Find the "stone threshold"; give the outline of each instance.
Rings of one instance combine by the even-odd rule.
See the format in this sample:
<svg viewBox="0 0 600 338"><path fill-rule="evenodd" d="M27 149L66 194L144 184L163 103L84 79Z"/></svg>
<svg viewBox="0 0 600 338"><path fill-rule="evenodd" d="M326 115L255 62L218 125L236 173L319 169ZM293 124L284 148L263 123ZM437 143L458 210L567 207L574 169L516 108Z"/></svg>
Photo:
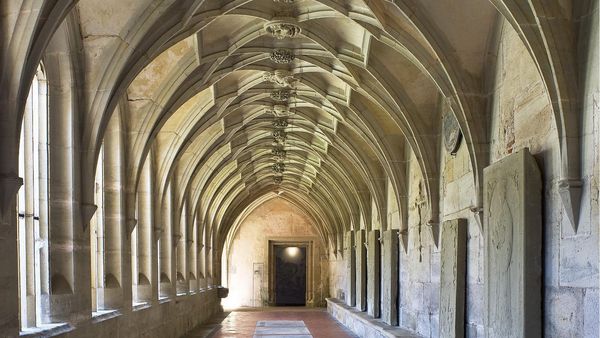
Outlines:
<svg viewBox="0 0 600 338"><path fill-rule="evenodd" d="M398 337L403 338L420 338L421 336L409 330L385 324L380 320L375 319L367 314L347 305L339 300L334 298L327 298L327 310L336 320L356 334L361 337L374 337L381 338L385 337L394 338Z"/></svg>

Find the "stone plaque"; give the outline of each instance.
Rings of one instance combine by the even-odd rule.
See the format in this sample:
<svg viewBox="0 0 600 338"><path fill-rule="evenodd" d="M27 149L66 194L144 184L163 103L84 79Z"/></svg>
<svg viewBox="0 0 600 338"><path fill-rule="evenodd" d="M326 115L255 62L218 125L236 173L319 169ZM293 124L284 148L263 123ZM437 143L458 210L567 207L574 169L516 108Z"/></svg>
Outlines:
<svg viewBox="0 0 600 338"><path fill-rule="evenodd" d="M380 312L380 262L381 258L380 243L379 239L380 235L380 230L373 230L368 233L367 264L367 313L375 318L380 318Z"/></svg>
<svg viewBox="0 0 600 338"><path fill-rule="evenodd" d="M485 327L486 337L493 338L507 337L522 338L542 337L541 293L542 251L542 210L541 205L542 189L541 176L536 161L526 148L505 158L484 169L484 212L485 262L485 296L486 302Z"/></svg>
<svg viewBox="0 0 600 338"><path fill-rule="evenodd" d="M367 307L367 291L366 287L367 283L367 273L366 260L367 253L365 243L366 245L366 234L365 230L356 230L355 233L355 243L356 265L356 308L361 311L366 311Z"/></svg>
<svg viewBox="0 0 600 338"><path fill-rule="evenodd" d="M347 280L346 295L346 304L349 306L356 306L356 290L355 286L356 282L355 276L356 268L356 263L354 245L354 232L349 230L346 234L344 244L345 248L344 253L344 257L346 265L346 276Z"/></svg>
<svg viewBox="0 0 600 338"><path fill-rule="evenodd" d="M462 136L459 124L452 112L448 112L444 117L443 122L443 132L444 144L445 148L450 154L454 155L458 151L460 144Z"/></svg>
<svg viewBox="0 0 600 338"><path fill-rule="evenodd" d="M455 219L453 220L445 221L442 226L440 255L441 263L440 284L439 337L458 338L465 337L465 303L466 281L467 245L468 223L466 219Z"/></svg>
<svg viewBox="0 0 600 338"><path fill-rule="evenodd" d="M386 324L395 326L398 325L398 263L399 249L398 230L392 229L394 230L383 231L382 248L382 288L381 293L382 291L381 317Z"/></svg>

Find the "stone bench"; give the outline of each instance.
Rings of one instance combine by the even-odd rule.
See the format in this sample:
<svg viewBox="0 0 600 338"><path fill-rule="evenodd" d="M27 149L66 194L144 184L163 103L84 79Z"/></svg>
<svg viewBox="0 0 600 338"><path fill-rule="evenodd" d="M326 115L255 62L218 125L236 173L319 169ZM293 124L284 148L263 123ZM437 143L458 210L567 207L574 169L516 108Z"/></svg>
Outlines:
<svg viewBox="0 0 600 338"><path fill-rule="evenodd" d="M360 337L379 338L385 337L396 338L396 337L407 338L422 337L411 331L394 326L388 325L379 320L372 318L365 312L358 311L357 309L348 306L344 303L337 299L331 298L327 298L327 308L329 313L337 320Z"/></svg>

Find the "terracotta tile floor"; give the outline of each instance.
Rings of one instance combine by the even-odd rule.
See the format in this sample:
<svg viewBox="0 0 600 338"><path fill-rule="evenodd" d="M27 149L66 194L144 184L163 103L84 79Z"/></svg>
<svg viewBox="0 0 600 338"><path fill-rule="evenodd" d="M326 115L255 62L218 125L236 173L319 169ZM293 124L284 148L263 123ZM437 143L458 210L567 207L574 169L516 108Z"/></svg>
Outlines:
<svg viewBox="0 0 600 338"><path fill-rule="evenodd" d="M258 321L303 321L313 338L350 338L356 336L346 329L328 314L325 309L313 308L275 307L277 308L263 308L243 309L226 312L221 316L216 317L207 323L193 330L184 337L188 338L213 337L217 338L232 337L254 337L256 330ZM293 338L310 337L306 335L285 335L285 337ZM272 335L273 338L283 336Z"/></svg>

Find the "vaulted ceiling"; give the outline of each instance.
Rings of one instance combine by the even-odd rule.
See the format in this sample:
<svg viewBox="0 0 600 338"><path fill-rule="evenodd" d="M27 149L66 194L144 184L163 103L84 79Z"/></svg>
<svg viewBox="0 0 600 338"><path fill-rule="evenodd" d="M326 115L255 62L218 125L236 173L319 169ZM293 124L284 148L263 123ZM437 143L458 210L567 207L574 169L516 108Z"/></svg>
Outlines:
<svg viewBox="0 0 600 338"><path fill-rule="evenodd" d="M396 1L342 0L81 0L40 6L39 11L47 20L42 28L53 25L57 35L64 34L74 55L71 60L80 73L76 84L81 90L83 172L93 172L110 117L120 116L126 133L127 175L133 183L127 188L129 202L135 201L135 190L148 155L153 156L157 194L164 196L170 183L180 213L184 206L223 238L238 217L258 202L276 194L293 202L313 218L325 240L338 241L344 229L358 226L361 220L371 227L372 212L385 230L389 188L401 214L400 229L406 228L407 165L411 151L423 175L431 225L438 224L439 176L442 119L448 114L455 116L462 130L473 167L475 186L481 190L481 169L488 163L486 99L486 73L494 59L492 46L497 19L504 17L516 29L538 66L553 100L561 140L573 133L568 100L559 100L570 95L565 89L571 80L568 67L545 67L541 64L567 64L561 52L543 46L558 33L545 29L546 13L572 13L566 1L550 5L541 0L400 0ZM579 169L566 166L563 178L575 177ZM93 191L83 190L83 199L93 201ZM567 152L570 145L565 141L560 151Z"/></svg>

